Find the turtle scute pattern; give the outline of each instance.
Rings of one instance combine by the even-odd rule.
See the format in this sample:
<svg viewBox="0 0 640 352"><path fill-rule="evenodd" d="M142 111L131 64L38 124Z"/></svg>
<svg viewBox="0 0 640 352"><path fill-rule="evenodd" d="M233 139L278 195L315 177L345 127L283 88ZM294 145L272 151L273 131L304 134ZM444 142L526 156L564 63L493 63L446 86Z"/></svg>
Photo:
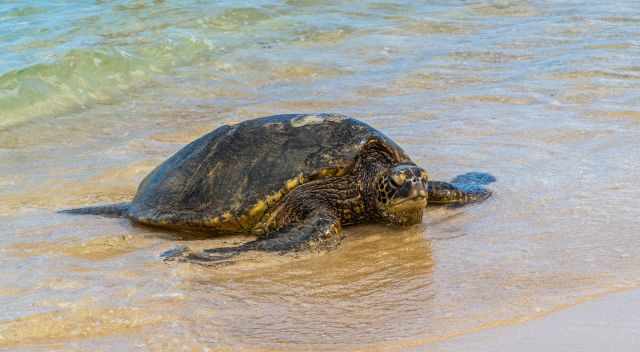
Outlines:
<svg viewBox="0 0 640 352"><path fill-rule="evenodd" d="M390 147L398 160L410 160L401 148L387 137L363 122L339 114L321 114L313 115L292 114L271 116L242 122L233 126L222 126L192 142L152 171L141 184L130 208L129 216L135 220L147 224L174 227L210 228L223 232L251 232L254 228L259 231L258 226L262 217L277 205L284 196L301 185L312 180L349 174L357 157L367 142L377 140Z"/></svg>

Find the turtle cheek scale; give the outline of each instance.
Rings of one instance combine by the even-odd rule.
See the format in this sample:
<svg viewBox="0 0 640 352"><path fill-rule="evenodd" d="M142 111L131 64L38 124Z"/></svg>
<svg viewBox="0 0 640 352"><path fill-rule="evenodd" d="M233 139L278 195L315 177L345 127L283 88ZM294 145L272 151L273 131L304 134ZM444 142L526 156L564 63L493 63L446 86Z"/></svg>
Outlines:
<svg viewBox="0 0 640 352"><path fill-rule="evenodd" d="M407 198L410 196L411 192L411 185L407 183L406 183L396 191L394 197L396 199L402 199Z"/></svg>

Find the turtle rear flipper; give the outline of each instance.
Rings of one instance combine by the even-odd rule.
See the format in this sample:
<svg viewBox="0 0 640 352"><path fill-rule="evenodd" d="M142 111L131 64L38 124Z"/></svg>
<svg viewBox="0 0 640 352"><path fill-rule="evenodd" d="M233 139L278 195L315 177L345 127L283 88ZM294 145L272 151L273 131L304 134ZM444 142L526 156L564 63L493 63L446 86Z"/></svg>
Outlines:
<svg viewBox="0 0 640 352"><path fill-rule="evenodd" d="M85 215L97 215L113 217L124 217L128 216L130 205L128 201L123 203L119 203L99 206L94 206L79 208L69 209L58 211L58 213L70 214Z"/></svg>

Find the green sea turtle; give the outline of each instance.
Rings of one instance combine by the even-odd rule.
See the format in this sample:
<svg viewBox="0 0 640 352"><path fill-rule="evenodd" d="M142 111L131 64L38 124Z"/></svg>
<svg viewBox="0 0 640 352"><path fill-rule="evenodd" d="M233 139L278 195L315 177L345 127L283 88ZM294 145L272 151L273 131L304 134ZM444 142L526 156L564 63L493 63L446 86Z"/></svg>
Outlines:
<svg viewBox="0 0 640 352"><path fill-rule="evenodd" d="M190 143L156 168L141 183L134 199L129 203L64 210L65 213L125 216L138 223L177 229L201 231L212 234L253 234L258 238L236 247L218 248L195 253L186 249L168 252L165 257L199 262L218 261L248 250L285 252L292 250L333 248L341 242L341 226L363 223L386 223L402 225L420 224L426 204L447 204L460 205L486 199L492 193L478 184L491 182L470 174L460 182L447 183L429 180L427 172L416 164L396 143L379 131L358 120L337 114L291 114L271 116L245 121L232 126L224 125Z"/></svg>

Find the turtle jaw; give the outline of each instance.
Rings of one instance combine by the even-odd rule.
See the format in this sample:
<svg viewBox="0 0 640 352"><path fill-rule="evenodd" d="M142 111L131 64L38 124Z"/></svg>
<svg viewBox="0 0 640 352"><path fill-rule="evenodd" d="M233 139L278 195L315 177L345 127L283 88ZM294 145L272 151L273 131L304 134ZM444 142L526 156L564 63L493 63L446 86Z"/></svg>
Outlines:
<svg viewBox="0 0 640 352"><path fill-rule="evenodd" d="M423 212L427 203L427 198L422 196L415 196L417 197L400 199L392 203L383 211L383 215L390 223L403 226L407 226L417 224L422 222Z"/></svg>
<svg viewBox="0 0 640 352"><path fill-rule="evenodd" d="M389 208L394 209L393 211L402 211L414 208L420 208L422 209L426 207L427 201L427 197L420 195L410 198L396 199L390 204Z"/></svg>

